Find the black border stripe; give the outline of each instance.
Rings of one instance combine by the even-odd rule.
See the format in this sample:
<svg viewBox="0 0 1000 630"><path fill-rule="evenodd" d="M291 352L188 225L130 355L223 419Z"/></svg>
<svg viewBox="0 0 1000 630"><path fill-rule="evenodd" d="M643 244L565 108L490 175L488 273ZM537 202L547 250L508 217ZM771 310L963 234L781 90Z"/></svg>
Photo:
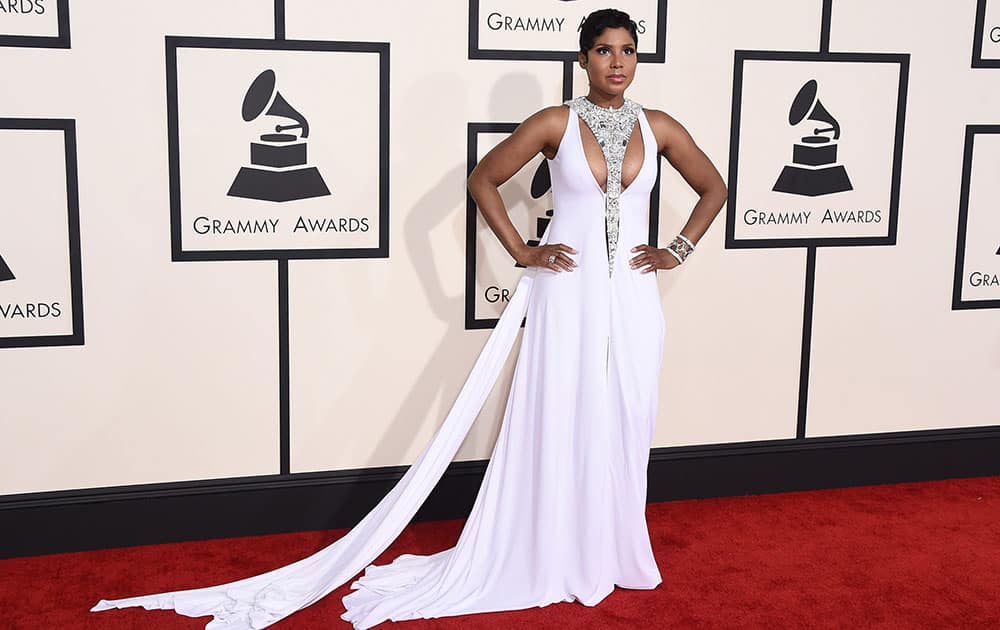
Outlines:
<svg viewBox="0 0 1000 630"><path fill-rule="evenodd" d="M59 16L59 35L60 41L66 49L71 47L70 15L69 0L58 0Z"/></svg>
<svg viewBox="0 0 1000 630"><path fill-rule="evenodd" d="M4 524L4 536L0 538L0 558L213 538L335 528L355 526L407 471L406 465L380 468L214 480L18 495L0 498L0 519ZM1000 425L957 429L900 432L661 448L650 451L647 500L657 501L739 495L1000 474ZM464 518L472 509L488 460L453 462L414 519Z"/></svg>
<svg viewBox="0 0 1000 630"><path fill-rule="evenodd" d="M474 26L478 24L479 18L479 0L470 0L469 5L468 45L468 59L474 59L479 47L478 40L478 29Z"/></svg>
<svg viewBox="0 0 1000 630"><path fill-rule="evenodd" d="M166 36L165 41L165 59L167 114L168 156L168 171L170 206L171 244L171 259L177 261L183 252L180 199L181 195L180 180L180 149L178 115L178 87L177 54L178 46L171 41L171 36Z"/></svg>
<svg viewBox="0 0 1000 630"><path fill-rule="evenodd" d="M573 99L573 87L574 61L563 61L562 88L562 98L564 102Z"/></svg>
<svg viewBox="0 0 1000 630"><path fill-rule="evenodd" d="M819 50L823 53L829 53L830 49L831 26L832 18L832 0L823 0L821 19L821 26Z"/></svg>
<svg viewBox="0 0 1000 630"><path fill-rule="evenodd" d="M76 128L76 120L67 120L64 132L64 140L66 175L66 191L69 210L67 219L68 225L69 246L70 258L69 258L73 314L73 328L72 341L73 345L84 345L85 341L81 238L79 208L79 195Z"/></svg>
<svg viewBox="0 0 1000 630"><path fill-rule="evenodd" d="M817 251L817 247L807 247L806 252L806 260L803 317L800 366L796 439L802 439L806 437L806 429L811 353L811 347Z"/></svg>
<svg viewBox="0 0 1000 630"><path fill-rule="evenodd" d="M896 122L896 135L893 154L890 195L888 237L888 245L896 245L898 229L898 214L901 185L901 177L905 137L906 106L908 93L908 80L910 57L908 53L900 59L899 83L897 95Z"/></svg>
<svg viewBox="0 0 1000 630"><path fill-rule="evenodd" d="M970 199L970 192L972 161L974 150L974 143L976 134L972 125L967 125L965 131L963 161L961 180L955 263L953 286L952 309L956 310L964 307L962 296L962 283L964 276L964 264L966 247L968 211Z"/></svg>
<svg viewBox="0 0 1000 630"><path fill-rule="evenodd" d="M735 234L736 208L735 204L737 196L738 180L739 141L740 137L741 123L744 63L739 51L736 51L734 60L733 83L730 130L729 160L727 174L728 179L725 224L725 248L729 249L741 244L745 247L752 246L746 240L736 241ZM767 239L773 243L779 239Z"/></svg>
<svg viewBox="0 0 1000 630"><path fill-rule="evenodd" d="M286 37L285 14L285 0L274 0L274 24L275 40L284 40Z"/></svg>
<svg viewBox="0 0 1000 630"><path fill-rule="evenodd" d="M653 187L650 194L648 244L654 248L658 247L658 241L660 218L660 203L662 162L663 158L662 154L656 153L656 162L657 172Z"/></svg>
<svg viewBox="0 0 1000 630"><path fill-rule="evenodd" d="M285 475L290 474L290 368L290 333L289 310L289 260L282 259L277 261L277 275L278 293L277 297L278 311L279 397L279 450L280 474Z"/></svg>
<svg viewBox="0 0 1000 630"><path fill-rule="evenodd" d="M380 149L380 162L379 213L379 248L369 256L361 255L356 257L381 257L388 258L390 254L390 243L389 239L390 229L390 120L390 60L391 44L387 42L373 45L379 49L380 95L379 105L380 127L379 135ZM345 257L351 257L351 253L345 253ZM342 250L346 252L351 250Z"/></svg>

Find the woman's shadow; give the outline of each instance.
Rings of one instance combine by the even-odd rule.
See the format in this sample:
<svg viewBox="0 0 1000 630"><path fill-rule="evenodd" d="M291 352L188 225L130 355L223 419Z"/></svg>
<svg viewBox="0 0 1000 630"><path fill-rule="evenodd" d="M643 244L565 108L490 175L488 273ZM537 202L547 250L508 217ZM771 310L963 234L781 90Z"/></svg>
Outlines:
<svg viewBox="0 0 1000 630"><path fill-rule="evenodd" d="M446 401L441 414L446 414L475 361L478 351L470 352L468 337L471 333L484 342L488 331L470 332L465 329L466 296L464 288L459 294L449 294L442 282L441 270L436 266L430 236L442 224L453 221L456 210L466 217L468 165L462 159L422 195L405 215L404 234L407 250L433 314L447 325L412 388L372 452L372 460L383 461L398 451L398 436L414 435L416 425L424 421L440 397ZM456 518L469 514L486 466L483 460L451 462L442 478L448 481L435 487L413 520ZM494 86L490 98L490 122L518 122L544 106L541 86L535 77L523 72L504 75ZM351 484L350 490L338 494L336 505L326 504L325 511L332 527L340 507L368 511L390 491L407 466L387 467L379 490L370 483ZM531 192L512 180L503 186L503 197L508 210L533 202ZM480 277L507 277L507 271L497 274L484 257L476 262ZM494 393L509 390L511 375L505 370L494 386ZM477 221L477 239L496 239L482 221ZM449 77L442 77L441 92L454 91L456 83ZM413 110L413 124L425 123L420 112ZM492 445L499 427L498 423L489 436ZM440 380L440 374L453 374L450 381ZM463 242L466 234L463 229L456 237ZM443 415L434 422L438 428L444 420ZM466 265L474 253L466 252ZM421 94L430 88L421 85Z"/></svg>

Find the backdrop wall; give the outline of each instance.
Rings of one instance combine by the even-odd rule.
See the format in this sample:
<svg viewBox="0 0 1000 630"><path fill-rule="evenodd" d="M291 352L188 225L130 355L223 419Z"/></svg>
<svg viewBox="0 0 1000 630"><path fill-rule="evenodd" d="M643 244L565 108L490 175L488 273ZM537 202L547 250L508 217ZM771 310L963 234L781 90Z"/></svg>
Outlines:
<svg viewBox="0 0 1000 630"><path fill-rule="evenodd" d="M24 493L405 465L413 461L442 421L519 273L469 207L464 181L474 161L533 111L586 92L586 76L570 63L578 18L604 2L398 2L332 3L315 0L142 3L33 1L36 11L0 13L4 82L0 134L0 492L12 501ZM994 196L1000 148L1000 2L914 3L895 0L628 1L617 4L643 20L642 59L629 97L678 117L730 183L730 202L684 268L658 275L668 328L656 446L666 448L996 426L1000 369L1000 219ZM681 228L696 197L664 160L651 235L664 244ZM530 193L538 158L501 191L526 238L536 238L549 197ZM510 369L457 455L460 460L488 459L499 424ZM828 120L789 121L798 94L815 117L817 99L839 127L834 155L812 153L803 136L833 137ZM773 191L785 167L801 173L796 191Z"/></svg>

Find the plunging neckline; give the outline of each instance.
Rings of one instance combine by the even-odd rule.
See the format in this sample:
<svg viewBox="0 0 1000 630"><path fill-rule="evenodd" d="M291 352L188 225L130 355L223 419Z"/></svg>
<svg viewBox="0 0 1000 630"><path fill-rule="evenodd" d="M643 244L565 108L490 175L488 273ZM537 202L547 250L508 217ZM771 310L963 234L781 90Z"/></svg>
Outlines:
<svg viewBox="0 0 1000 630"><path fill-rule="evenodd" d="M590 175L591 180L602 196L607 197L607 190L601 186L588 161L583 139L583 127L597 141L596 137L585 121L575 112L579 144L583 160ZM635 176L627 187L622 187L619 193L620 198L629 190L631 190L636 181L638 180L646 166L646 148L647 139L643 131L640 117L645 114L640 110L639 114L637 115L635 124L639 129L639 135L643 144L641 155L642 159L640 167Z"/></svg>

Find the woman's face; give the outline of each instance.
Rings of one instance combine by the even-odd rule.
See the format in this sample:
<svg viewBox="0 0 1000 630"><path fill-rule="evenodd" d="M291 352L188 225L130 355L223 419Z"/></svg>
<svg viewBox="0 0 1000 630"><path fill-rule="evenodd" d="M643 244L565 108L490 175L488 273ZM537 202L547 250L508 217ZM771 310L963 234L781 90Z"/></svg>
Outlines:
<svg viewBox="0 0 1000 630"><path fill-rule="evenodd" d="M595 40L594 45L585 53L579 53L580 64L586 69L592 89L614 96L621 95L632 82L637 64L636 45L629 31L624 28L606 28Z"/></svg>

